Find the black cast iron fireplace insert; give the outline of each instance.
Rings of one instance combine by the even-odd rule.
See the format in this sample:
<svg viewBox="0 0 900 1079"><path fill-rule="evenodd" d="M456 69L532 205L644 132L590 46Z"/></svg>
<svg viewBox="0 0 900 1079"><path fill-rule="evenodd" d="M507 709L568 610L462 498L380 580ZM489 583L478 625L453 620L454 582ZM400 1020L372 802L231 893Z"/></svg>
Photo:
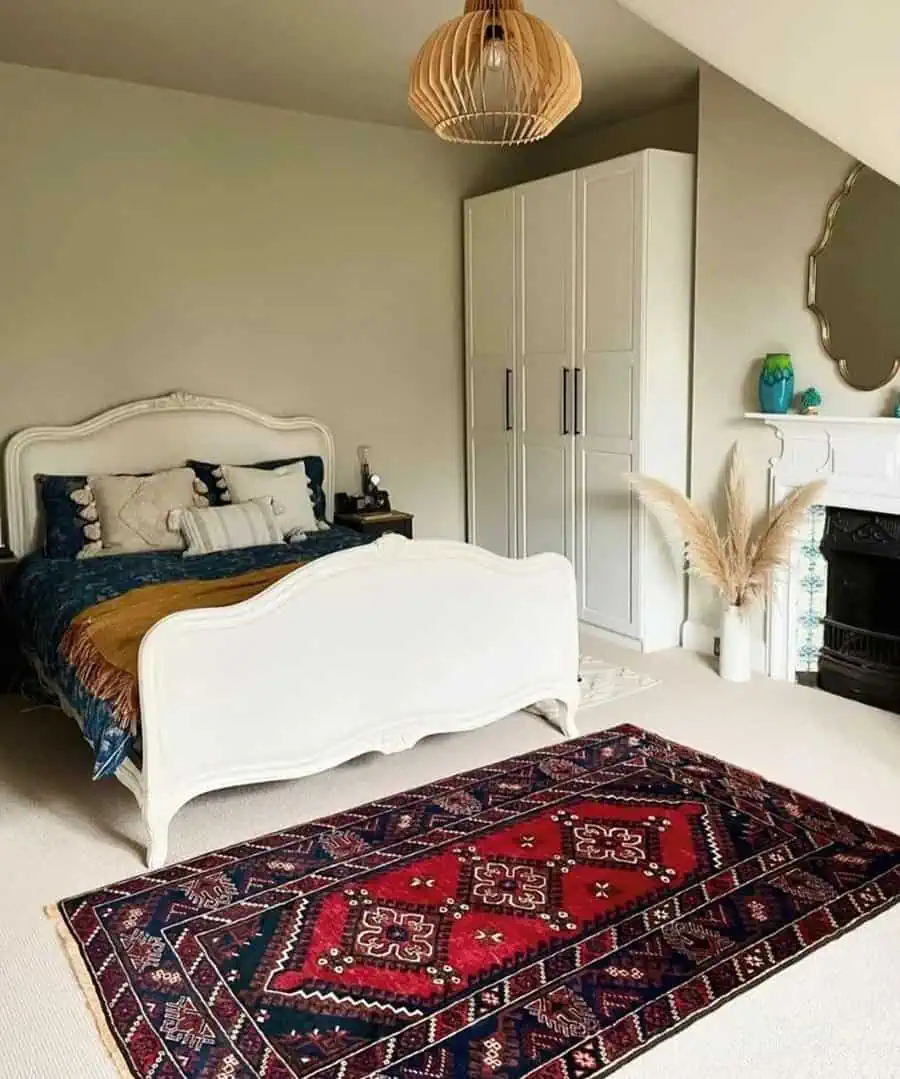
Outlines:
<svg viewBox="0 0 900 1079"><path fill-rule="evenodd" d="M827 691L900 713L900 516L829 507L821 549L828 566L824 644L819 658L818 685Z"/></svg>

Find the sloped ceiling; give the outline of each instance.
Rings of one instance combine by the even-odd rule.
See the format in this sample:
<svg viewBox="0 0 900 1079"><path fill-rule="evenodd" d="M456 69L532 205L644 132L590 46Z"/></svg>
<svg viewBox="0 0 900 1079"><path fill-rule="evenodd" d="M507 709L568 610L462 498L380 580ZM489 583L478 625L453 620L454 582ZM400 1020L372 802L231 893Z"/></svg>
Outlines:
<svg viewBox="0 0 900 1079"><path fill-rule="evenodd" d="M900 4L893 0L744 0L621 0L622 4L714 66L896 182L900 182Z"/></svg>
<svg viewBox="0 0 900 1079"><path fill-rule="evenodd" d="M106 77L327 115L413 127L419 124L405 103L409 66L420 45L437 26L463 12L463 0L0 0L0 61ZM689 91L698 69L696 58L611 0L530 0L528 10L552 23L568 37L583 65L586 101L568 128L610 121L669 102Z"/></svg>

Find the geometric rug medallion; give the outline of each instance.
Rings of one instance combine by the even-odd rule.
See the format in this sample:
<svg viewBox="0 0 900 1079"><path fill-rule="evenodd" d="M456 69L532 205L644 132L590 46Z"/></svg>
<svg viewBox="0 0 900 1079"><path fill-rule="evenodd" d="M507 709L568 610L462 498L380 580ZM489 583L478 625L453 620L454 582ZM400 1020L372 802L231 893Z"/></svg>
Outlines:
<svg viewBox="0 0 900 1079"><path fill-rule="evenodd" d="M627 724L451 778L60 902L57 911L79 975L121 1073L141 1079L360 1079L376 1075L388 1079L578 1079L604 1075L706 1012L894 903L900 896L900 839L784 788Z"/></svg>

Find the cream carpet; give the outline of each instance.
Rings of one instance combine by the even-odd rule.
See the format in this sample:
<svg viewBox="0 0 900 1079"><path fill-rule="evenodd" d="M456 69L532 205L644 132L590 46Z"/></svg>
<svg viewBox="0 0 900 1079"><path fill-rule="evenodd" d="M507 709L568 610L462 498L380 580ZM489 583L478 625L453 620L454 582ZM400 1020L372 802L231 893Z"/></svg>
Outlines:
<svg viewBox="0 0 900 1079"><path fill-rule="evenodd" d="M114 1079L115 1075L43 907L47 903L142 871L140 818L131 796L115 782L90 782L89 755L73 723L53 711L22 712L18 700L4 699L0 705L0 1077L6 1079ZM620 696L578 714L583 732L633 722L759 772L900 833L900 718L813 690L759 681L741 687L721 682L703 659L679 651L643 658L586 640L584 650L661 682L650 692ZM616 1073L623 1079L697 1079L717 1074L736 1079L889 1079L900 1076L900 908L893 909L729 1003ZM538 717L521 713L480 731L429 739L411 751L391 758L370 756L323 775L296 782L230 791L202 798L181 811L173 824L170 853L176 860L556 741L560 734Z"/></svg>

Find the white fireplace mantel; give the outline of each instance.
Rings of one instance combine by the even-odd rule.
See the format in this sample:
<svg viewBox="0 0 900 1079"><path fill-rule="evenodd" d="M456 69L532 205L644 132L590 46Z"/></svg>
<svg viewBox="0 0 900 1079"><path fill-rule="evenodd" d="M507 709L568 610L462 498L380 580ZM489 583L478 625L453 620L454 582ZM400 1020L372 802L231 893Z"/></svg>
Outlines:
<svg viewBox="0 0 900 1079"><path fill-rule="evenodd" d="M850 417L790 414L747 413L745 419L762 422L773 428L780 442L780 454L770 460L770 494L774 503L790 489L815 479L827 479L826 504L871 511L900 514L900 419L892 417Z"/></svg>
<svg viewBox="0 0 900 1079"><path fill-rule="evenodd" d="M778 428L791 424L808 425L826 427L837 425L877 426L877 427L893 425L900 430L900 419L892 416L867 417L835 416L816 414L788 413L761 413L749 412L744 414L745 419L762 421L771 426Z"/></svg>
<svg viewBox="0 0 900 1079"><path fill-rule="evenodd" d="M848 417L817 415L748 413L744 419L762 422L773 428L780 442L780 453L769 460L769 504L774 505L793 489L816 479L825 479L828 483L820 503L825 505L900 515L900 419L892 417ZM769 675L777 679L794 680L796 668L794 650L795 615L799 584L794 569L779 574L767 612L766 663Z"/></svg>

